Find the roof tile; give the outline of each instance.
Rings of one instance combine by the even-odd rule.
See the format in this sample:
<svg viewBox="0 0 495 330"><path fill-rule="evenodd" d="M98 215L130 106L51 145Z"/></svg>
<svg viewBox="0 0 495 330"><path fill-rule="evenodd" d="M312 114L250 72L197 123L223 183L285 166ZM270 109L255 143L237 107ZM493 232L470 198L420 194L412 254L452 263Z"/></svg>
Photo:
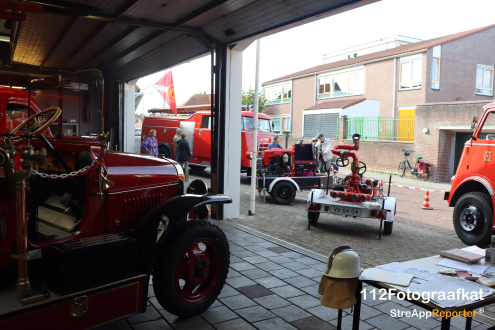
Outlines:
<svg viewBox="0 0 495 330"><path fill-rule="evenodd" d="M331 109L345 109L349 107L360 103L366 100L366 98L361 98L359 99L355 99L351 100L345 99L340 99L322 103L306 109L304 110L310 110Z"/></svg>

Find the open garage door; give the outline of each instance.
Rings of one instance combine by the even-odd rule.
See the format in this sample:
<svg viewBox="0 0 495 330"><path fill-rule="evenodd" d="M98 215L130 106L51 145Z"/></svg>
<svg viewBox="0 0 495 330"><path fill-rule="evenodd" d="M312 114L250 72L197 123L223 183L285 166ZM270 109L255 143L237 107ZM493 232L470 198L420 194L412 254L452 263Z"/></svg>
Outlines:
<svg viewBox="0 0 495 330"><path fill-rule="evenodd" d="M7 27L1 34L6 43L0 42L0 85L26 87L32 79L58 75L86 69L99 69L105 77L105 101L104 105L105 129L113 138L112 146L124 151L126 144L126 130L133 130L133 116L135 108L134 86L136 79L174 66L208 54L212 54L212 94L215 98L212 102L212 192L232 195L235 203L230 206L234 211L227 217L238 217L238 187L232 183L238 180L238 165L229 152L237 153L237 149L228 145L240 134L241 81L242 51L257 38L265 36L378 1L374 0L314 0L292 1L268 0L197 0L191 1L119 0L103 2L96 0L41 0L34 2L6 0L13 13L4 13L0 17L0 25ZM214 213L215 218L224 218L223 210L220 206ZM231 174L227 169L231 167L236 169Z"/></svg>

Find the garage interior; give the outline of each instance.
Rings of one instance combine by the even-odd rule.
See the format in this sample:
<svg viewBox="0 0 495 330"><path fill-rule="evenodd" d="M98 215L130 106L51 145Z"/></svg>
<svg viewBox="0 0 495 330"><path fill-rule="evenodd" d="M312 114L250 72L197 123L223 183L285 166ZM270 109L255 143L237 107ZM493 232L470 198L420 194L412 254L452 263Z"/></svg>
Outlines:
<svg viewBox="0 0 495 330"><path fill-rule="evenodd" d="M213 117L211 180L213 193L230 195L235 203L213 209L213 217L219 219L239 217L239 200L240 136L240 117L242 82L242 51L256 39L372 3L379 0L257 0L194 0L186 2L177 0L89 0L69 1L61 0L15 1L0 1L0 85L27 88L32 80L51 77L63 85L62 117L71 119L78 110L78 135L91 135L100 105L87 97L88 91L67 88L72 84L86 83L90 90L93 79L87 74L85 82L62 77L73 72L91 69L99 69L104 75L104 107L105 131L110 132L110 150L132 151L134 140L135 82L141 77L211 54L211 86ZM83 95L77 103L70 98L72 94ZM48 101L42 106L49 106L57 100ZM86 109L82 116L80 109Z"/></svg>

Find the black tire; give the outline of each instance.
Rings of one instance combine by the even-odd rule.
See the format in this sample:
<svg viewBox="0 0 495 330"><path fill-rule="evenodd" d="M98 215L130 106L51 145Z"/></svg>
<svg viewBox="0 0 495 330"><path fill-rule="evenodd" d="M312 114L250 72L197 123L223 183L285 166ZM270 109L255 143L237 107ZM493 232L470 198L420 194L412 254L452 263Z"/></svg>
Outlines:
<svg viewBox="0 0 495 330"><path fill-rule="evenodd" d="M481 248L484 248L490 244L492 232L493 220L493 209L491 199L487 194L478 192L471 192L463 195L459 198L455 205L453 217L453 222L456 233L461 241L468 245L476 245Z"/></svg>
<svg viewBox="0 0 495 330"><path fill-rule="evenodd" d="M308 211L308 221L312 224L316 224L318 222L320 214L319 212Z"/></svg>
<svg viewBox="0 0 495 330"><path fill-rule="evenodd" d="M428 167L425 167L426 172L423 174L417 173L416 176L417 174L417 179L421 180L422 181L427 181L429 177L430 174L429 169ZM416 172L418 172L418 168L416 166L415 171Z"/></svg>
<svg viewBox="0 0 495 330"><path fill-rule="evenodd" d="M174 230L174 234L170 241L163 245L157 255L153 272L153 287L157 299L164 309L173 314L182 317L187 317L199 314L209 308L221 292L228 274L230 257L229 244L225 235L218 227L209 222L203 221L188 221ZM195 258L190 258L188 254L194 254ZM202 246L206 247L203 251ZM184 276L185 280L180 277Z"/></svg>
<svg viewBox="0 0 495 330"><path fill-rule="evenodd" d="M158 153L161 154L165 155L166 158L170 159L174 159L173 154L172 156L172 151L170 147L171 146L165 145L167 144L163 144L158 147Z"/></svg>
<svg viewBox="0 0 495 330"><path fill-rule="evenodd" d="M270 194L277 204L283 205L287 205L291 203L292 203L295 198L296 194L296 190L294 186L290 183L285 181L283 181L275 184L275 185L271 191Z"/></svg>
<svg viewBox="0 0 495 330"><path fill-rule="evenodd" d="M384 221L384 235L390 235L392 234L393 226L393 221Z"/></svg>
<svg viewBox="0 0 495 330"><path fill-rule="evenodd" d="M206 168L206 166L191 164L190 162L189 166L191 170L196 171L204 171Z"/></svg>
<svg viewBox="0 0 495 330"><path fill-rule="evenodd" d="M252 173L252 169L253 168L250 167L246 168L246 175L249 177L251 177Z"/></svg>
<svg viewBox="0 0 495 330"><path fill-rule="evenodd" d="M402 161L399 165L398 169L398 173L400 177L404 177L406 170L406 165L404 161Z"/></svg>

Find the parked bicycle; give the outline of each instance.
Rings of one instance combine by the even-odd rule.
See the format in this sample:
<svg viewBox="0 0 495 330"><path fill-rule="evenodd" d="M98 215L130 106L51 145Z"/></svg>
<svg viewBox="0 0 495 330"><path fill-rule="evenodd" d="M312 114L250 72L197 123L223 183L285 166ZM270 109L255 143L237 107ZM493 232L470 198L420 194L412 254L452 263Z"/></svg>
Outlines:
<svg viewBox="0 0 495 330"><path fill-rule="evenodd" d="M407 157L416 151L407 150L406 148L401 150L404 151L405 159L400 162L398 169L399 176L403 177L406 172L407 166L411 175L416 176L420 180L424 181L428 180L430 173L430 168L434 165L422 161L422 156L416 156L416 162L412 168Z"/></svg>

